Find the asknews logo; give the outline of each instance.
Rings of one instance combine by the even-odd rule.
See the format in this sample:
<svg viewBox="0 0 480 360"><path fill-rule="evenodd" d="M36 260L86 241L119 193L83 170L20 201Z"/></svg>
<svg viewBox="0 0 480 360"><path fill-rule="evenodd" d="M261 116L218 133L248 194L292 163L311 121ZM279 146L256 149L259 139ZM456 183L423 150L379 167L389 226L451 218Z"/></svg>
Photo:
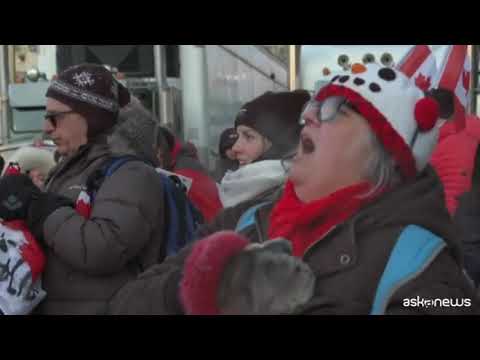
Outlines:
<svg viewBox="0 0 480 360"><path fill-rule="evenodd" d="M440 308L447 307L471 307L471 299L467 298L455 299L449 298L445 298L441 299L439 298L431 299L427 299L421 298L418 296L415 298L411 298L403 299L403 306L406 307L442 307Z"/></svg>

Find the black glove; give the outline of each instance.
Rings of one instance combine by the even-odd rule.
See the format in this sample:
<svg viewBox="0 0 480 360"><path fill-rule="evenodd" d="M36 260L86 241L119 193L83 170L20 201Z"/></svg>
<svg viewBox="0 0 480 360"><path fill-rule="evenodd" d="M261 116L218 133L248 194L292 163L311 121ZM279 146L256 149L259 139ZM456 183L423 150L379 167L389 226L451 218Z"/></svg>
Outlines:
<svg viewBox="0 0 480 360"><path fill-rule="evenodd" d="M74 202L68 198L52 193L46 193L38 192L32 197L28 211L27 224L30 230L39 242L43 242L43 226L47 218L56 210L61 207L74 207Z"/></svg>
<svg viewBox="0 0 480 360"><path fill-rule="evenodd" d="M19 175L7 175L0 179L0 218L7 221L14 220L25 220L28 214L28 210L33 197L40 193L40 190L36 187L28 176L23 174Z"/></svg>

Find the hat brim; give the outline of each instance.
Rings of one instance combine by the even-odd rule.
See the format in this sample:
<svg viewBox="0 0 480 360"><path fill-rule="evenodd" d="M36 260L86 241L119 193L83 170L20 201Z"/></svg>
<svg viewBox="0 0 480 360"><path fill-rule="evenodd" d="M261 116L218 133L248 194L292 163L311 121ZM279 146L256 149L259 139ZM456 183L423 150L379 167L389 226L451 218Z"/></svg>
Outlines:
<svg viewBox="0 0 480 360"><path fill-rule="evenodd" d="M372 130L383 145L388 153L394 158L399 166L403 176L406 178L412 178L416 176L416 164L411 150L402 137L397 133L388 120L375 106L359 94L352 90L342 86L330 84L319 91L315 98L318 101L323 101L327 98L333 96L342 96L354 103L356 108L360 114L366 119Z"/></svg>

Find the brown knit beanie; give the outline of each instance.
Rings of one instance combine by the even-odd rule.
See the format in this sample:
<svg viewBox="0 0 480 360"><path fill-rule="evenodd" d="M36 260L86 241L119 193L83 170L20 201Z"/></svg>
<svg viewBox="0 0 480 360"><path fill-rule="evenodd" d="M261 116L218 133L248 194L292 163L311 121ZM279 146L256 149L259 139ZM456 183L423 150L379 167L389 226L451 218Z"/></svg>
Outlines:
<svg viewBox="0 0 480 360"><path fill-rule="evenodd" d="M68 106L74 111L84 116L88 125L88 138L92 138L104 133L112 129L117 120L119 109L130 103L130 93L122 84L117 81L110 71L103 66L94 64L84 64L71 67L62 72L57 79L52 82L46 93L46 97L52 98Z"/></svg>

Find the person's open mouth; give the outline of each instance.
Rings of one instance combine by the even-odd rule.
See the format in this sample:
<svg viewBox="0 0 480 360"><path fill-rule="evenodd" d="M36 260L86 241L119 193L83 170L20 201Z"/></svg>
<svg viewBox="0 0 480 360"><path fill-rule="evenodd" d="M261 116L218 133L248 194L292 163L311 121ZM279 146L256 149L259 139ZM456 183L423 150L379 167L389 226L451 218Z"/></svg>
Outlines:
<svg viewBox="0 0 480 360"><path fill-rule="evenodd" d="M305 154L310 154L314 152L315 150L315 145L313 141L308 135L302 134L301 137L300 141L302 153Z"/></svg>

